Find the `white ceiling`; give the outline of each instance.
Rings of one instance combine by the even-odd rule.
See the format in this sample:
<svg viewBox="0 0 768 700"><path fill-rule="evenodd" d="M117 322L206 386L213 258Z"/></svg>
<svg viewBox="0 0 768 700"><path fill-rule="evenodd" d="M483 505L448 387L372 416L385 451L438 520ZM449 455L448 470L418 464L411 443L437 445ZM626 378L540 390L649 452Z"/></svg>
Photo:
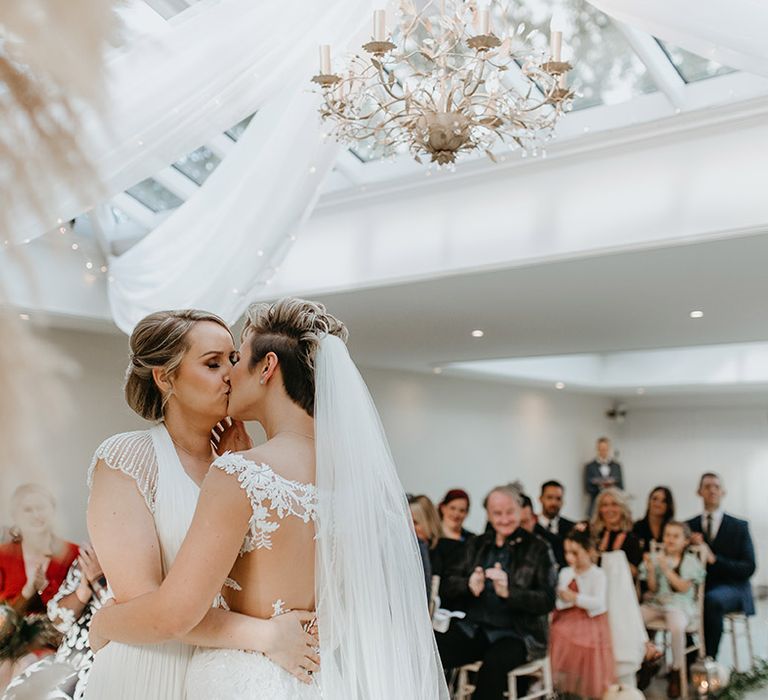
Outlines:
<svg viewBox="0 0 768 700"><path fill-rule="evenodd" d="M454 276L433 280L321 296L331 312L347 322L351 332L351 349L360 363L370 366L425 371L454 362L499 358L596 353L750 342L768 340L768 275L768 234L726 240L599 256L490 272ZM688 313L696 308L705 311L704 319L692 320ZM482 329L485 334L480 340L470 336L473 329Z"/></svg>

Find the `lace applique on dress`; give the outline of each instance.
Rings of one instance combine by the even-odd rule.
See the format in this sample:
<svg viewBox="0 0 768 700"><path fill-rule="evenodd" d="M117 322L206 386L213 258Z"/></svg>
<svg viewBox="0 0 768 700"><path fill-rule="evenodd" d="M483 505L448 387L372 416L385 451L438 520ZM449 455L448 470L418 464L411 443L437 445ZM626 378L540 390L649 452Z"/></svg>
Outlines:
<svg viewBox="0 0 768 700"><path fill-rule="evenodd" d="M267 464L258 464L246 459L240 454L226 453L213 462L213 465L231 475L236 475L240 485L246 493L251 503L252 513L247 534L240 552L241 555L260 548L272 549L271 534L279 528L280 524L272 518L272 512L276 512L278 520L291 515L301 518L305 523L316 520L317 497L315 485L289 480L277 474Z"/></svg>
<svg viewBox="0 0 768 700"><path fill-rule="evenodd" d="M145 430L123 433L112 436L103 442L96 451L88 471L87 482L90 489L92 485L94 472L98 461L102 460L108 468L121 471L135 480L138 490L142 495L150 511L154 514L158 477L158 465L151 433Z"/></svg>

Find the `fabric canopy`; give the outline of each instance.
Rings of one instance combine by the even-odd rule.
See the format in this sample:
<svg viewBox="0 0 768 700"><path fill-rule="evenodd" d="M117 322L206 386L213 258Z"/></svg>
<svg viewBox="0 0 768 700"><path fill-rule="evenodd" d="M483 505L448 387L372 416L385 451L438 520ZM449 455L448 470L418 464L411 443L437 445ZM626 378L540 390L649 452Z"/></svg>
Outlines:
<svg viewBox="0 0 768 700"><path fill-rule="evenodd" d="M109 288L111 310L116 324L127 334L144 315L162 309L195 307L214 311L233 324L248 304L253 291L267 285L315 203L322 180L332 167L339 147L332 140L324 138L318 113L319 97L311 91L310 79L316 62L318 37L344 48L365 23L371 8L369 0L339 0L324 6L322 21L298 41L290 59L278 64L269 79L284 87L257 113L231 153L190 199L129 251L111 260Z"/></svg>
<svg viewBox="0 0 768 700"><path fill-rule="evenodd" d="M768 77L768 4L762 0L654 0L587 0L595 7L613 18L705 58L730 67Z"/></svg>

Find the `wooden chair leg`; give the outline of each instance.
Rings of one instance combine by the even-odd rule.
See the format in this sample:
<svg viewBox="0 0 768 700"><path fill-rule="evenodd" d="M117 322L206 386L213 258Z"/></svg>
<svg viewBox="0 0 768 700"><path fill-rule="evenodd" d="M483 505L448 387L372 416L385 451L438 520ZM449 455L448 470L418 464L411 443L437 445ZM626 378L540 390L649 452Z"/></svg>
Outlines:
<svg viewBox="0 0 768 700"><path fill-rule="evenodd" d="M739 662L736 622L734 618L726 618L728 623L731 639L732 650L734 667L737 671L741 671L741 666Z"/></svg>
<svg viewBox="0 0 768 700"><path fill-rule="evenodd" d="M749 670L753 670L755 662L755 658L752 639L750 626L749 617L745 615L744 620L747 639L749 658Z"/></svg>

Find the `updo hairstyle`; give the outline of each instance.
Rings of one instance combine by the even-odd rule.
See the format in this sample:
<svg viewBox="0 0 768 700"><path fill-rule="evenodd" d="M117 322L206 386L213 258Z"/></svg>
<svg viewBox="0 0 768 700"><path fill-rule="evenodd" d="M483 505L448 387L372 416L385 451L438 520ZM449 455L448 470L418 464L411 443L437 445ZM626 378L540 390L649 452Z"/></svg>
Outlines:
<svg viewBox="0 0 768 700"><path fill-rule="evenodd" d="M129 340L131 358L127 369L124 390L127 403L137 414L149 421L160 421L163 417L166 404L172 393L163 393L155 381L152 373L155 368L163 369L169 379L173 378L189 348L189 332L197 323L206 321L218 324L231 333L226 323L216 315L205 311L190 309L191 310L162 311L150 314L141 320L134 329Z"/></svg>

